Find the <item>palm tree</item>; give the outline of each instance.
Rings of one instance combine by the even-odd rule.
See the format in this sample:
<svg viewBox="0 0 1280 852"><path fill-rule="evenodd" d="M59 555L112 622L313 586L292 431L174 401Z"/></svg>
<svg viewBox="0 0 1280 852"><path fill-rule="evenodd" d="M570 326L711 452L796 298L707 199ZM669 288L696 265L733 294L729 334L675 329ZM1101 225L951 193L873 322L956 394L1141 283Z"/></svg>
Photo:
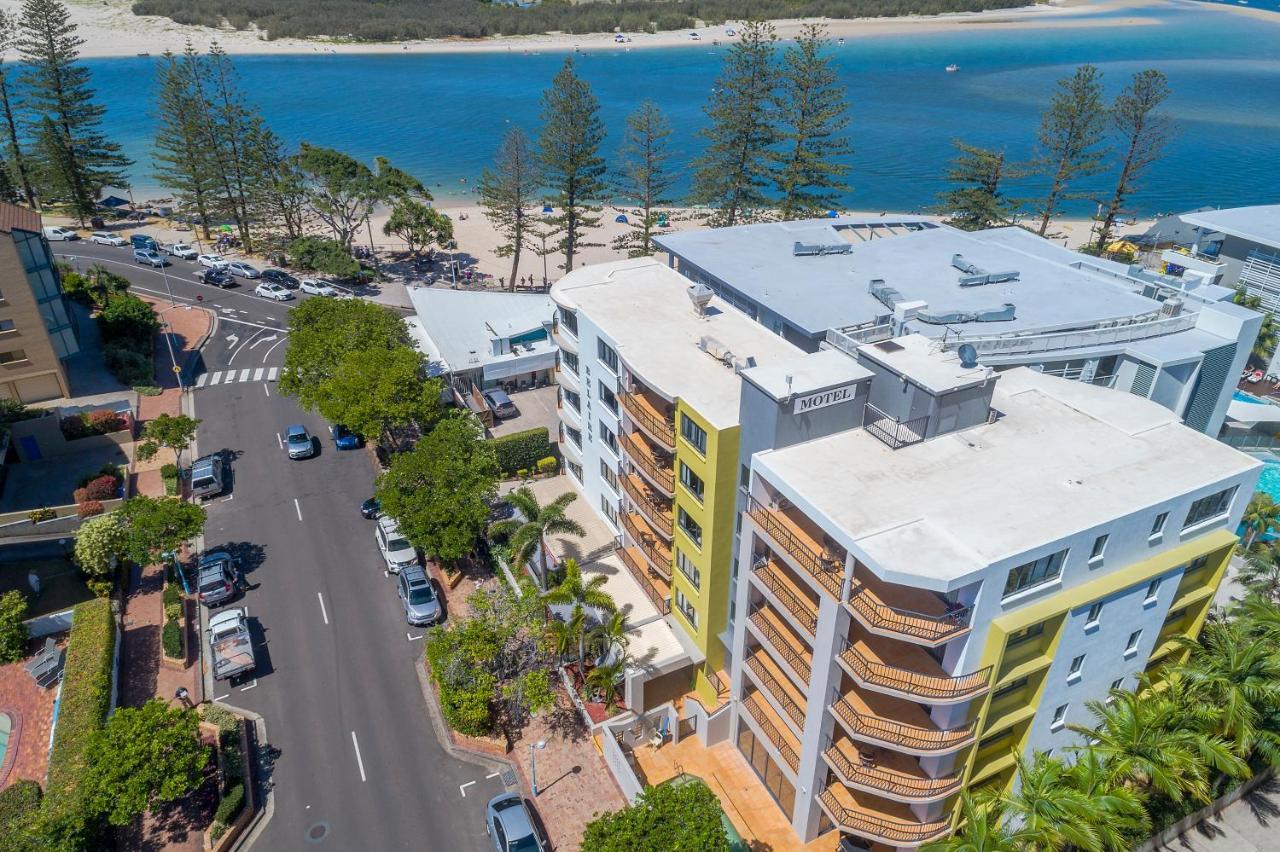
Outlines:
<svg viewBox="0 0 1280 852"><path fill-rule="evenodd" d="M948 837L925 845L921 852L1022 852L1027 848L1028 840L1003 817L1001 806L995 798L973 794L967 790L962 792L960 802L961 820L957 829Z"/></svg>
<svg viewBox="0 0 1280 852"><path fill-rule="evenodd" d="M1269 545L1254 546L1245 557L1245 564L1238 573L1237 579L1248 592L1274 603L1280 601L1280 561L1273 546ZM1250 539L1255 533L1251 527L1249 535Z"/></svg>
<svg viewBox="0 0 1280 852"><path fill-rule="evenodd" d="M585 624L585 611L581 609L576 609L570 613L568 620L553 618L547 623L545 637L549 649L555 654L560 662L564 662L578 642L583 632Z"/></svg>
<svg viewBox="0 0 1280 852"><path fill-rule="evenodd" d="M1236 612L1250 637L1258 638L1276 645L1280 643L1280 607L1274 602L1252 593L1240 603Z"/></svg>
<svg viewBox="0 0 1280 852"><path fill-rule="evenodd" d="M602 589L607 580L606 575L598 574L585 582L576 559L570 558L564 561L564 576L559 585L543 594L542 599L544 603L571 607L571 618L583 616L587 607L613 613L618 609L611 596ZM581 631L578 636L578 662L585 660L585 631Z"/></svg>
<svg viewBox="0 0 1280 852"><path fill-rule="evenodd" d="M1092 852L1102 852L1103 848L1098 829L1108 818L1108 814L1092 799L1066 782L1067 768L1062 762L1036 750L1029 761L1021 755L1016 756L1018 781L1015 792L998 794L1003 818L1017 824L1026 844L1037 849L1060 850L1069 846Z"/></svg>
<svg viewBox="0 0 1280 852"><path fill-rule="evenodd" d="M1067 768L1066 782L1089 798L1105 817L1094 825L1103 850L1107 852L1119 852L1132 848L1134 839L1149 836L1151 822L1141 797L1131 789L1113 784L1108 777L1108 770L1095 750L1087 749L1077 755L1077 759Z"/></svg>
<svg viewBox="0 0 1280 852"><path fill-rule="evenodd" d="M1233 302L1250 309L1262 312L1263 319L1253 346L1253 354L1265 361L1269 361L1275 351L1280 330L1269 313L1261 311L1261 297L1257 295L1250 295L1243 284L1239 284L1233 297Z"/></svg>
<svg viewBox="0 0 1280 852"><path fill-rule="evenodd" d="M599 657L607 657L611 649L616 648L625 653L628 642L627 632L630 627L623 612L614 611L588 631L588 637L594 643L599 644Z"/></svg>
<svg viewBox="0 0 1280 852"><path fill-rule="evenodd" d="M1270 643L1251 641L1242 628L1234 622L1210 625L1204 630L1199 643L1184 638L1181 642L1190 650L1190 656L1180 669L1192 698L1220 710L1215 733L1232 743L1234 754L1246 760L1256 752L1273 763L1280 759L1280 731L1269 729L1267 723L1280 708L1280 656Z"/></svg>
<svg viewBox="0 0 1280 852"><path fill-rule="evenodd" d="M567 506L577 499L576 492L565 492L543 507L529 488L521 487L507 495L507 499L524 520L513 518L492 524L489 529L490 537L507 539L511 550L514 567L526 570L546 535L572 535L580 538L586 535L581 525L566 515Z"/></svg>
<svg viewBox="0 0 1280 852"><path fill-rule="evenodd" d="M615 661L594 667L585 679L586 684L594 690L602 692L605 697L606 709L612 709L615 704L616 691L615 687L632 661L623 653Z"/></svg>
<svg viewBox="0 0 1280 852"><path fill-rule="evenodd" d="M1247 527L1248 532L1243 545L1246 552L1251 548L1257 536L1263 534L1271 527L1280 522L1280 505L1268 494L1264 492L1256 492L1249 501L1241 522Z"/></svg>

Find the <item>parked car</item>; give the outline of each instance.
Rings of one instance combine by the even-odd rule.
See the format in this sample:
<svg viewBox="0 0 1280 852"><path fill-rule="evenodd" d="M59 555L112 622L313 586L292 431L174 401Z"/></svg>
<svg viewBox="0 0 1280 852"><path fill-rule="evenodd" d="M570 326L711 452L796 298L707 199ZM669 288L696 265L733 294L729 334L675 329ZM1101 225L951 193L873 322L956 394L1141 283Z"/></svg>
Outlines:
<svg viewBox="0 0 1280 852"><path fill-rule="evenodd" d="M286 427L284 442L289 458L295 460L309 458L315 454L315 449L313 440L306 428L298 423Z"/></svg>
<svg viewBox="0 0 1280 852"><path fill-rule="evenodd" d="M135 234L130 237L130 245L136 250L140 250L159 251L159 245L153 237L143 234Z"/></svg>
<svg viewBox="0 0 1280 852"><path fill-rule="evenodd" d="M221 255L213 254L199 254L196 259L201 266L217 269L224 269L228 266L228 262Z"/></svg>
<svg viewBox="0 0 1280 852"><path fill-rule="evenodd" d="M67 228L55 226L44 226L43 233L47 241L65 241L78 240L79 236L74 230Z"/></svg>
<svg viewBox="0 0 1280 852"><path fill-rule="evenodd" d="M300 283L300 289L304 293L321 296L334 296L337 292L334 287L324 282L313 279L302 279Z"/></svg>
<svg viewBox="0 0 1280 852"><path fill-rule="evenodd" d="M340 424L332 424L330 427L330 433L336 447L340 450L358 449L362 444L362 439L346 427Z"/></svg>
<svg viewBox="0 0 1280 852"><path fill-rule="evenodd" d="M108 232L99 231L91 234L90 241L95 244L118 247L127 245L128 243L122 236Z"/></svg>
<svg viewBox="0 0 1280 852"><path fill-rule="evenodd" d="M239 591L238 576L238 567L233 557L224 550L214 550L201 557L198 566L198 595L200 602L210 608L215 608L233 600Z"/></svg>
<svg viewBox="0 0 1280 852"><path fill-rule="evenodd" d="M191 473L191 489L193 497L203 499L221 494L224 490L223 467L223 461L221 453L200 457L192 464Z"/></svg>
<svg viewBox="0 0 1280 852"><path fill-rule="evenodd" d="M185 243L178 242L164 246L162 250L167 255L176 257L187 260L193 260L198 257L198 253L195 248Z"/></svg>
<svg viewBox="0 0 1280 852"><path fill-rule="evenodd" d="M441 618L442 608L433 586L424 569L419 564L404 567L397 580L397 591L405 611L407 622L413 626L424 626L436 623Z"/></svg>
<svg viewBox="0 0 1280 852"><path fill-rule="evenodd" d="M199 278L201 283L213 286L224 288L236 286L237 282L233 275L225 269L207 268L201 271Z"/></svg>
<svg viewBox="0 0 1280 852"><path fill-rule="evenodd" d="M247 618L247 609L232 609L220 613L209 620L208 635L214 680L226 680L251 673L257 665Z"/></svg>
<svg viewBox="0 0 1280 852"><path fill-rule="evenodd" d="M293 276L279 269L270 268L260 272L260 277L265 281L278 284L289 289L297 289L299 286L299 280Z"/></svg>
<svg viewBox="0 0 1280 852"><path fill-rule="evenodd" d="M508 418L518 414L518 410L505 391L496 388L483 391L484 397L498 418Z"/></svg>
<svg viewBox="0 0 1280 852"><path fill-rule="evenodd" d="M285 301L295 299L294 295L287 289L277 284L267 282L259 284L255 289L255 294L261 297L277 301Z"/></svg>
<svg viewBox="0 0 1280 852"><path fill-rule="evenodd" d="M134 259L136 263L158 268L162 268L168 265L169 262L160 254L156 250L142 249L135 249L133 253Z"/></svg>
<svg viewBox="0 0 1280 852"><path fill-rule="evenodd" d="M529 810L522 797L515 793L503 793L490 800L486 809L486 830L493 842L496 852L547 852L549 846L536 826Z"/></svg>
<svg viewBox="0 0 1280 852"><path fill-rule="evenodd" d="M229 271L238 276L250 279L254 279L262 277L260 271L248 263L241 261L231 261L227 267Z"/></svg>
<svg viewBox="0 0 1280 852"><path fill-rule="evenodd" d="M416 549L400 532L396 521L388 517L380 517L375 530L375 537L380 551L390 572L398 574L402 569L419 564Z"/></svg>
<svg viewBox="0 0 1280 852"><path fill-rule="evenodd" d="M371 497L362 502L360 509L361 516L366 519L373 519L378 517L380 513L380 503L375 497Z"/></svg>

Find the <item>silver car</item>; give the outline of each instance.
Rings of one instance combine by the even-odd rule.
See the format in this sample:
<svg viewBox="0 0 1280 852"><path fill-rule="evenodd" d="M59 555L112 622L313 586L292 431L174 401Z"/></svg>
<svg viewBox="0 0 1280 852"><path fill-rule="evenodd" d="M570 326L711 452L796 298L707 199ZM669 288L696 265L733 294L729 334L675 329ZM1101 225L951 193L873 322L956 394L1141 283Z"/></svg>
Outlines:
<svg viewBox="0 0 1280 852"><path fill-rule="evenodd" d="M442 610L433 586L424 569L417 564L403 568L399 574L397 582L397 590L406 614L407 622L413 626L424 626L436 623L441 618Z"/></svg>
<svg viewBox="0 0 1280 852"><path fill-rule="evenodd" d="M198 593L200 602L209 608L213 608L229 602L237 595L238 571L234 558L226 551L216 550L207 553L200 559L198 567Z"/></svg>
<svg viewBox="0 0 1280 852"><path fill-rule="evenodd" d="M314 441L304 426L297 424L286 427L284 442L289 458L295 460L309 458L315 454Z"/></svg>
<svg viewBox="0 0 1280 852"><path fill-rule="evenodd" d="M397 573L406 568L418 565L418 561L416 549L399 530L397 522L392 518L383 516L379 519L375 529L375 536L379 549L390 572Z"/></svg>
<svg viewBox="0 0 1280 852"><path fill-rule="evenodd" d="M489 801L486 810L486 831L489 835L497 852L547 852L549 847L537 827L527 806L519 794L503 793Z"/></svg>

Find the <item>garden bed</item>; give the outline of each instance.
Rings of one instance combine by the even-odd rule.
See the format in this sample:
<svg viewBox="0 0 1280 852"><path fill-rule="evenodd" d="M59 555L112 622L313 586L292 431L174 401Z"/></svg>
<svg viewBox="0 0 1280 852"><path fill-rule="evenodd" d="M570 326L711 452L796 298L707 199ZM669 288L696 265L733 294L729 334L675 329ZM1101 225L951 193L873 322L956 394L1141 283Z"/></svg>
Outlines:
<svg viewBox="0 0 1280 852"><path fill-rule="evenodd" d="M170 667L185 669L187 664L188 609L186 596L179 581L173 575L172 568L167 568L163 593L164 621L161 638L162 654L162 662Z"/></svg>
<svg viewBox="0 0 1280 852"><path fill-rule="evenodd" d="M251 773L252 755L247 721L215 703L202 707L202 730L210 728L216 731L219 781L219 803L211 823L204 834L204 849L219 852L232 847L254 815L256 806Z"/></svg>

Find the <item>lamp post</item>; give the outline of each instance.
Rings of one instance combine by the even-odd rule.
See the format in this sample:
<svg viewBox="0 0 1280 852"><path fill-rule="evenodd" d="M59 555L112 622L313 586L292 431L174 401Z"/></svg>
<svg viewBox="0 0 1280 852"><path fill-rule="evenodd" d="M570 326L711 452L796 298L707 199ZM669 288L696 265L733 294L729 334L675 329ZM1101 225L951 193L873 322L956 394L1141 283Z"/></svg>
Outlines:
<svg viewBox="0 0 1280 852"><path fill-rule="evenodd" d="M546 740L541 740L530 744L532 794L536 798L539 792L538 788L536 772L536 751L545 749L546 745Z"/></svg>

